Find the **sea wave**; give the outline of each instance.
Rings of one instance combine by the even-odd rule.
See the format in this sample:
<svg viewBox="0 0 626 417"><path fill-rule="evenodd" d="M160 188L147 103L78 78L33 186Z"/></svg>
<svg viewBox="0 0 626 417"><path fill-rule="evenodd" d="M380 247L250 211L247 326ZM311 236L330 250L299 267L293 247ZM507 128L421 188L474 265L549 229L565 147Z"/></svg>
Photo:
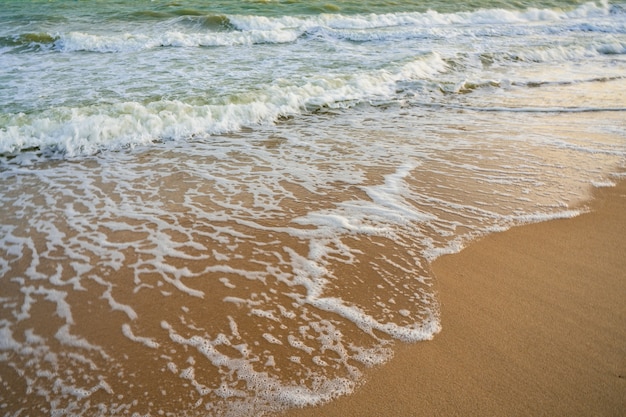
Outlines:
<svg viewBox="0 0 626 417"><path fill-rule="evenodd" d="M54 43L54 48L60 51L67 52L85 51L92 52L124 52L163 47L196 47L229 46L280 43L287 43L295 41L301 34L295 31L263 31L218 33L214 32L204 33L186 33L178 31L166 31L168 32L153 35L126 33L117 35L109 35L105 36L79 32L71 32L64 35L60 35Z"/></svg>
<svg viewBox="0 0 626 417"><path fill-rule="evenodd" d="M578 45L574 44L566 45L552 45L541 47L523 48L513 51L509 51L497 54L484 54L493 60L523 62L546 63L573 62L603 55L616 55L626 53L626 44L618 41L614 42L601 42L589 45Z"/></svg>
<svg viewBox="0 0 626 417"><path fill-rule="evenodd" d="M250 91L219 99L207 104L193 104L177 100L159 100L148 103L130 102L93 105L81 107L57 107L33 114L22 113L4 116L0 130L0 154L10 154L25 149L47 149L73 155L94 153L102 149L118 149L130 146L143 145L156 141L182 139L198 135L210 135L236 131L245 126L272 123L281 117L315 111L323 107L344 108L365 100L390 99L395 93L397 83L411 80L426 79L446 70L447 65L437 53L420 56L391 68L358 73L317 76L298 84L282 80L254 91Z"/></svg>
<svg viewBox="0 0 626 417"><path fill-rule="evenodd" d="M35 50L47 48L51 48L58 39L58 36L43 32L27 32L22 34L5 36L0 37L0 47L8 47L20 50Z"/></svg>
<svg viewBox="0 0 626 417"><path fill-rule="evenodd" d="M63 52L89 51L94 52L121 52L166 47L192 47L229 46L293 42L302 36L324 36L335 39L353 41L389 41L424 37L435 38L450 36L452 27L459 28L471 26L478 36L489 36L489 31L481 33L481 25L504 25L540 22L574 22L569 26L548 28L553 31L567 30L606 33L626 33L626 23L610 26L588 22L579 23L579 19L587 19L615 14L615 7L606 4L587 3L570 12L548 9L529 9L522 11L499 9L484 9L471 12L441 13L436 11L349 15L335 14L322 14L303 16L287 16L271 17L255 15L187 14L183 13L176 16L154 12L149 13L158 23L149 25L139 25L137 31L105 34L82 30L30 33L0 37L0 45L27 50L46 48ZM513 27L509 30L521 30Z"/></svg>
<svg viewBox="0 0 626 417"><path fill-rule="evenodd" d="M423 13L413 12L382 14L346 15L336 14L324 14L303 17L293 16L274 17L256 16L229 16L229 22L238 30L275 30L295 28L309 29L315 27L326 27L334 29L363 29L384 28L404 26L466 25L489 24L502 24L547 21L561 21L606 16L610 14L612 9L607 3L598 4L588 3L572 11L563 11L548 9L537 9L533 8L522 11L499 9L484 9L471 12L441 13L434 11L430 11Z"/></svg>

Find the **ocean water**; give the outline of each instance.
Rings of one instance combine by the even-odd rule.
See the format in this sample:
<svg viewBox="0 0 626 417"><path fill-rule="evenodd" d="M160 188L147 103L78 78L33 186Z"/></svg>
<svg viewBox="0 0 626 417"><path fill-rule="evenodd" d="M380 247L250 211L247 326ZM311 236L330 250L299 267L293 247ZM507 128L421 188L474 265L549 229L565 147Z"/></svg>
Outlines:
<svg viewBox="0 0 626 417"><path fill-rule="evenodd" d="M175 416L270 415L286 408L316 405L350 393L363 382L364 369L390 361L396 343L421 343L441 331L436 279L428 266L439 255L455 252L477 237L524 223L575 216L583 212L593 187L610 186L626 172L626 3L569 1L256 1L81 1L5 0L0 7L0 415L171 415Z"/></svg>

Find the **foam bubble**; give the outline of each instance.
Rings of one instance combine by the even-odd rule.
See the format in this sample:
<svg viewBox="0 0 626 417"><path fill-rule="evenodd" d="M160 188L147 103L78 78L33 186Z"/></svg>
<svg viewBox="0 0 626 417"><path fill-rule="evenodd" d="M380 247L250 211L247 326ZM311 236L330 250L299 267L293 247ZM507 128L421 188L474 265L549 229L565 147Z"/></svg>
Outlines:
<svg viewBox="0 0 626 417"><path fill-rule="evenodd" d="M263 333L262 337L268 341L268 342L273 344L282 345L283 343L278 339L274 336L268 333Z"/></svg>

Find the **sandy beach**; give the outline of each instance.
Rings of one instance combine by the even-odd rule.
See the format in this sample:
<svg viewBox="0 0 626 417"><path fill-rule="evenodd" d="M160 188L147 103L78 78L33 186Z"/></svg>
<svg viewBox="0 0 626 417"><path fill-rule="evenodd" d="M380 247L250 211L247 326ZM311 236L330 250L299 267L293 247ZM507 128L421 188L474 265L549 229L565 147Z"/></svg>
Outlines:
<svg viewBox="0 0 626 417"><path fill-rule="evenodd" d="M439 258L433 265L441 307L443 331L431 341L398 346L396 356L387 365L369 372L366 383L354 394L321 407L289 411L288 416L583 416L624 416L626 410L626 181L616 187L595 189L590 212L572 219L559 220L517 227L503 233L493 234L472 244L460 253Z"/></svg>

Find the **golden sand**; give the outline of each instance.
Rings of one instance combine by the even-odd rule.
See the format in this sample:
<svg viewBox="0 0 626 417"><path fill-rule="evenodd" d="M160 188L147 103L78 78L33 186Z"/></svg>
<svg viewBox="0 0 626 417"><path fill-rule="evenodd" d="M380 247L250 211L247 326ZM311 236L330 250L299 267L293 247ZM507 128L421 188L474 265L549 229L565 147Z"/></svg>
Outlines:
<svg viewBox="0 0 626 417"><path fill-rule="evenodd" d="M517 227L506 232L488 236L456 254L439 258L434 264L442 313L443 330L432 341L398 346L396 356L389 364L369 372L367 383L354 394L321 407L289 411L290 416L597 416L626 416L626 181L616 187L596 189L590 212L579 217Z"/></svg>

